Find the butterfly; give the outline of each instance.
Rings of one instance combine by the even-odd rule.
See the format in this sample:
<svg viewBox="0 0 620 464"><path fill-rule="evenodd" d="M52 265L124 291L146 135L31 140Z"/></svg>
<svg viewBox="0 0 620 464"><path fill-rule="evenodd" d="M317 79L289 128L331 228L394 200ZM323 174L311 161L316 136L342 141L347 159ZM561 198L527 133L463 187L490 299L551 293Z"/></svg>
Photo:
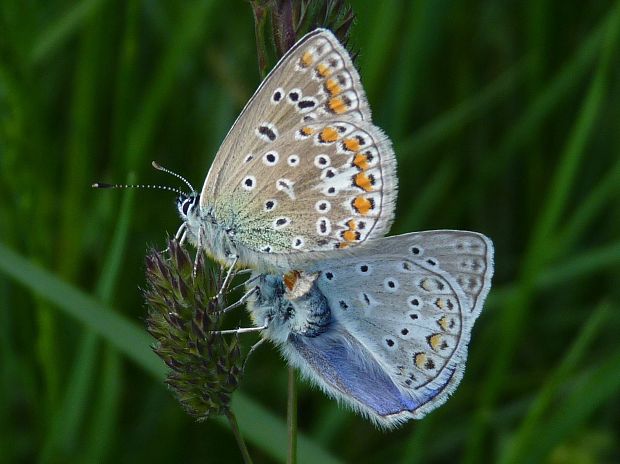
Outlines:
<svg viewBox="0 0 620 464"><path fill-rule="evenodd" d="M183 222L176 235L181 243L188 241L230 268L223 289L235 266L251 267L254 274L246 283L247 292L232 308L247 302L255 327L221 332L261 332L262 340L270 340L279 346L285 358L324 391L384 427L392 427L413 418L420 418L444 402L461 381L471 332L490 288L493 269L493 243L480 233L461 231L429 231L384 238L393 221L397 186L395 159L390 140L374 125L359 76L348 53L329 30L318 29L306 35L283 56L242 111L220 147L199 194L185 181L193 193L180 195L176 205Z"/></svg>
<svg viewBox="0 0 620 464"><path fill-rule="evenodd" d="M200 192L179 196L177 207L183 222L177 234L181 242L188 241L226 266L241 265L265 272L285 272L308 260L313 255L359 245L386 234L393 220L397 186L395 160L390 141L382 130L372 124L370 111L359 75L347 51L329 30L317 29L303 37L282 57L251 98L229 131L217 153Z"/></svg>
<svg viewBox="0 0 620 464"><path fill-rule="evenodd" d="M485 235L473 232L447 230L412 233L373 240L364 245L307 265L303 271L293 271L284 275L258 274L247 282L247 290L253 294L247 305L256 325L262 324L262 338L276 343L287 361L301 370L302 375L328 394L384 428L390 428L412 419L420 419L445 402L457 387L463 376L471 332L490 288L493 271L493 244Z"/></svg>

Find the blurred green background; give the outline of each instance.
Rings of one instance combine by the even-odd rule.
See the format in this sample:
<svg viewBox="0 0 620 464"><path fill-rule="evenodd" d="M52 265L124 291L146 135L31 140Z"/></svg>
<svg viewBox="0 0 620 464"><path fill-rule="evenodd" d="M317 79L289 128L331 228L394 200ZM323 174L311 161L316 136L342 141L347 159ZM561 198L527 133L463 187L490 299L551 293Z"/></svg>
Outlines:
<svg viewBox="0 0 620 464"><path fill-rule="evenodd" d="M470 229L488 234L496 244L496 273L490 298L474 330L465 378L453 398L426 418L385 434L301 382L299 394L300 462L424 462L581 463L620 462L620 49L620 6L619 2L448 0L361 2L351 2L357 17L350 39L376 122L393 138L399 164L400 192L394 233L437 228ZM94 191L91 181L176 184L149 166L154 159L200 185L222 138L259 82L251 7L246 1L68 0L0 0L0 461L8 462L72 463L77 462L239 462L240 454L225 422L216 418L200 425L185 415L163 383L164 365L149 350L150 339L143 330L145 311L139 287L144 284L144 256L148 245L162 246L179 225L172 194L155 191ZM251 360L233 406L256 463L284 462L286 451L285 421L287 369L274 348L263 348ZM250 323L241 311L230 320L233 325Z"/></svg>

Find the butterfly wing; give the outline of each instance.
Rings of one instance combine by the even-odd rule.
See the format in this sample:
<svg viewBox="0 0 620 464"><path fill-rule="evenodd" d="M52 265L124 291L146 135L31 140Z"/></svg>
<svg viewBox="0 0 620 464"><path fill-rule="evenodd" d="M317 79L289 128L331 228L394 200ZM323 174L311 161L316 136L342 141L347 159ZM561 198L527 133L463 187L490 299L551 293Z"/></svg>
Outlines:
<svg viewBox="0 0 620 464"><path fill-rule="evenodd" d="M249 155L232 178L236 183L222 188L214 209L216 216L235 230L235 242L254 252L267 253L288 253L327 250L359 244L370 238L383 236L391 225L396 193L396 180L393 154L389 141L379 129L363 121L330 120L326 122L296 126L293 132L282 135L267 151Z"/></svg>
<svg viewBox="0 0 620 464"><path fill-rule="evenodd" d="M492 270L492 245L487 238L479 234L455 231L430 231L380 239L346 252L346 258L330 259L310 266L308 271L321 271L317 287L325 295L332 311L335 327L341 327L346 335L339 337L340 351L352 349L363 360L341 366L341 372L337 379L340 383L331 383L326 390L335 389L340 398L348 402L351 391L367 388L363 366L378 366L404 396L390 402L392 409L401 403L400 410L384 415L373 403L354 398L350 403L384 425L390 426L411 418L420 418L443 403L456 388L463 375L469 341L475 315L480 312L489 287ZM457 256L468 257L475 256L486 263L486 270L479 277L483 283L480 290L466 292L452 275L444 270L438 255L445 262L458 263ZM320 378L325 377L319 364L313 361L318 355L331 357L317 336L317 340L303 340L314 349L296 350ZM486 254L480 256L477 246L486 246ZM452 240L452 244L441 243L441 237ZM347 341L345 337L351 337L359 347ZM378 385L382 388L388 383L382 379ZM338 363L325 361L327 367ZM434 257L425 257L430 250Z"/></svg>
<svg viewBox="0 0 620 464"><path fill-rule="evenodd" d="M298 367L307 379L315 383L331 396L346 403L358 412L384 427L391 427L407 419L401 416L403 411L414 410L419 406L412 397L397 386L391 377L368 349L358 341L343 327L337 324L332 324L329 331L316 337L309 337L291 334L287 342L281 346L284 355L294 366Z"/></svg>
<svg viewBox="0 0 620 464"><path fill-rule="evenodd" d="M358 73L347 51L330 31L323 29L316 29L299 40L280 60L264 80L244 108L227 135L218 152L204 184L201 200L205 201L214 198L220 187L229 180L249 153L266 151L269 143L301 122L330 118L335 116L353 120L371 120L370 112Z"/></svg>
<svg viewBox="0 0 620 464"><path fill-rule="evenodd" d="M346 51L329 31L319 30L306 36L288 52L260 87L232 128L221 147L203 187L201 205L212 209L218 223L225 224L245 264L254 264L267 253L294 254L298 252L324 251L355 245L387 233L393 218L397 184L394 155L389 139L369 121L370 115L359 77Z"/></svg>
<svg viewBox="0 0 620 464"><path fill-rule="evenodd" d="M437 230L411 233L392 238L386 239L391 253L398 256L410 256L419 261L424 261L431 266L442 270L452 277L463 291L467 298L467 311L472 323L480 313L491 286L491 281L494 269L494 248L490 239L482 234L474 232L457 230Z"/></svg>

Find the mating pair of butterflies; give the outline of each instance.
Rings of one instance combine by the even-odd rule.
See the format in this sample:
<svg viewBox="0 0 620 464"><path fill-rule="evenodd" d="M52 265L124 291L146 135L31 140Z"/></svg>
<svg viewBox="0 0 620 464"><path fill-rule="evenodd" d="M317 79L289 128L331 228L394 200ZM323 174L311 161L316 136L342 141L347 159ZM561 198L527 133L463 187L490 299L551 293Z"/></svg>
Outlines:
<svg viewBox="0 0 620 464"><path fill-rule="evenodd" d="M255 274L247 285L249 310L257 326L264 326L261 335L279 346L285 358L322 389L380 425L388 427L423 416L447 400L463 376L469 338L490 287L493 270L493 245L483 234L463 231L432 231L385 237L393 220L397 188L395 159L389 138L373 124L360 78L347 51L330 31L319 28L303 37L277 64L247 104L223 142L200 192L180 196L177 204L183 223L176 237L189 241L225 265L251 267Z"/></svg>

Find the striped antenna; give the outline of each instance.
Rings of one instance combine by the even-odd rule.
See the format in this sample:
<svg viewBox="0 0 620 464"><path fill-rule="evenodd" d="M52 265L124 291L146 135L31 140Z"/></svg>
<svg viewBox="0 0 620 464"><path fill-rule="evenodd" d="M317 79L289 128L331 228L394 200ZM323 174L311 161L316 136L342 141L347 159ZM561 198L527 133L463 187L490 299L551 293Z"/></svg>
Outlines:
<svg viewBox="0 0 620 464"><path fill-rule="evenodd" d="M156 162L152 160L152 166L156 169L169 174L179 179L183 182L189 187L192 192L196 192L196 191L193 187L189 181L182 176L160 165Z"/></svg>
<svg viewBox="0 0 620 464"><path fill-rule="evenodd" d="M92 188L105 189L120 189L133 188L156 189L165 190L174 192L188 199L190 195L189 195L179 189L173 187L158 185L136 184L110 184L106 183L96 182L91 185Z"/></svg>

